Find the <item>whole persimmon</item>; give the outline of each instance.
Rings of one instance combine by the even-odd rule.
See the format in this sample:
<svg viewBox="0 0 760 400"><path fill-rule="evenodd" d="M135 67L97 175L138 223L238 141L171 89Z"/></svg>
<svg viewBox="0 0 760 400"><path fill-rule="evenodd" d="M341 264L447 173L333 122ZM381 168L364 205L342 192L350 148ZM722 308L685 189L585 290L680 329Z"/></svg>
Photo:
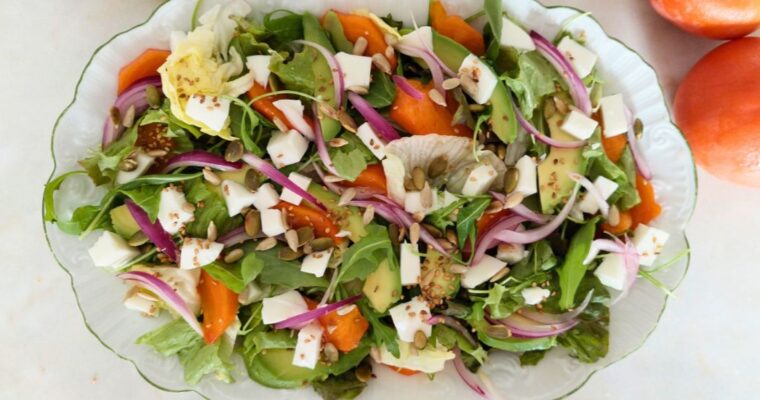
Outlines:
<svg viewBox="0 0 760 400"><path fill-rule="evenodd" d="M697 162L712 175L746 186L760 187L760 38L749 37L726 43L709 53L693 67L679 87L674 102L674 112L677 123L684 133L692 149Z"/></svg>
<svg viewBox="0 0 760 400"><path fill-rule="evenodd" d="M659 14L684 30L690 33L714 39L731 39L743 37L755 31L760 25L760 0L650 0L651 4Z"/></svg>

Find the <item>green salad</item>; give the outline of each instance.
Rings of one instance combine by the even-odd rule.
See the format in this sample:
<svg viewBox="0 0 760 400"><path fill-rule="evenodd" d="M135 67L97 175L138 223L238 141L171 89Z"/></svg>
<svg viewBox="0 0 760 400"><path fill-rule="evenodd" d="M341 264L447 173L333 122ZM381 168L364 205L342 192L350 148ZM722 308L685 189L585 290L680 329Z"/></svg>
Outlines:
<svg viewBox="0 0 760 400"><path fill-rule="evenodd" d="M649 225L662 212L651 184L652 174L638 146L644 127L627 106L623 94L606 93L598 67L602 62L581 36L564 29L550 40L503 12L500 0L485 0L482 12L469 16L451 15L439 1L431 1L428 20L404 24L397 15L379 16L363 10L331 10L320 16L281 9L254 20L248 3L235 0L193 18L190 32L171 32L169 49L148 49L118 72L118 97L108 112L100 145L80 161L82 169L61 175L47 184L44 219L70 235L98 237L89 251L94 266L125 281L124 305L139 318L164 317L165 324L135 340L166 357L177 357L191 386L205 378L233 382L236 358L241 357L249 378L267 387L287 389L311 385L324 399L350 399L360 395L377 368L389 368L403 375L428 374L432 379L451 361L466 385L486 399L495 392L476 373L492 352L516 352L527 369L555 348L584 363L595 363L608 353L610 307L628 294L639 275L658 285L651 272L669 234ZM54 194L73 175L85 175L106 193L100 201L57 215Z"/></svg>

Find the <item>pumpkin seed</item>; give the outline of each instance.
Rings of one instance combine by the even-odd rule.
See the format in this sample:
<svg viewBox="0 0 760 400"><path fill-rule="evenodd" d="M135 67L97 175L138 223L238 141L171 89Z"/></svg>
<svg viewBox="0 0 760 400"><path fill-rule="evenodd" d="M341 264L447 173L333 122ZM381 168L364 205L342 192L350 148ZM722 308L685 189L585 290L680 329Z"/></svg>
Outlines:
<svg viewBox="0 0 760 400"><path fill-rule="evenodd" d="M640 140L643 136L644 130L644 126L642 121L638 118L637 118L634 123L634 129L635 137Z"/></svg>
<svg viewBox="0 0 760 400"><path fill-rule="evenodd" d="M414 183L410 177L405 177L404 180L404 186L405 190L410 191L414 191L415 189Z"/></svg>
<svg viewBox="0 0 760 400"><path fill-rule="evenodd" d="M158 150L152 150L147 152L146 154L149 156L159 158L157 157L162 157L167 155L169 153L165 150L161 149L156 149Z"/></svg>
<svg viewBox="0 0 760 400"><path fill-rule="evenodd" d="M245 214L244 227L246 234L252 237L254 237L260 233L261 227L261 222L260 215L259 211L255 210L251 210Z"/></svg>
<svg viewBox="0 0 760 400"><path fill-rule="evenodd" d="M146 98L149 105L153 108L159 108L161 105L161 98L162 96L160 91L156 87L152 85L148 85L145 89Z"/></svg>
<svg viewBox="0 0 760 400"><path fill-rule="evenodd" d="M118 127L121 123L121 113L119 108L114 106L110 108L109 114L112 124L116 127Z"/></svg>
<svg viewBox="0 0 760 400"><path fill-rule="evenodd" d="M446 237L448 241L454 244L457 244L458 240L456 231L453 229L450 228L446 230Z"/></svg>
<svg viewBox="0 0 760 400"><path fill-rule="evenodd" d="M361 95L364 95L368 93L368 88L363 86L353 85L348 87L347 86L347 90Z"/></svg>
<svg viewBox="0 0 760 400"><path fill-rule="evenodd" d="M332 238L326 237L317 238L310 241L309 244L313 251L322 251L327 250L333 247L334 242L333 242Z"/></svg>
<svg viewBox="0 0 760 400"><path fill-rule="evenodd" d="M443 233L441 230L434 226L429 224L422 224L422 228L423 226L433 237L438 238L443 238Z"/></svg>
<svg viewBox="0 0 760 400"><path fill-rule="evenodd" d="M243 257L244 253L243 249L238 248L238 249L233 250L225 255L224 260L224 262L230 264L235 262L239 260Z"/></svg>
<svg viewBox="0 0 760 400"><path fill-rule="evenodd" d="M391 74L391 67L390 63L386 57L381 54L377 53L372 55L372 64L381 71L386 74Z"/></svg>
<svg viewBox="0 0 760 400"><path fill-rule="evenodd" d="M428 92L428 97L435 103L441 106L446 107L447 104L444 96L441 92L434 88Z"/></svg>
<svg viewBox="0 0 760 400"><path fill-rule="evenodd" d="M511 331L505 326L501 325L488 325L485 330L485 334L496 339L506 339L511 337L512 335Z"/></svg>
<svg viewBox="0 0 760 400"><path fill-rule="evenodd" d="M306 244L315 238L314 229L310 226L304 226L296 230L298 241L299 247Z"/></svg>
<svg viewBox="0 0 760 400"><path fill-rule="evenodd" d="M277 241L274 237L270 237L265 239L258 243L255 249L257 251L265 251L273 248L277 245Z"/></svg>
<svg viewBox="0 0 760 400"><path fill-rule="evenodd" d="M373 221L375 212L374 211L374 207L370 204L365 210L363 214L363 221L364 225L367 225Z"/></svg>
<svg viewBox="0 0 760 400"><path fill-rule="evenodd" d="M336 347L336 346L329 342L324 345L323 351L325 358L326 362L332 363L337 362L339 358L339 353Z"/></svg>
<svg viewBox="0 0 760 400"><path fill-rule="evenodd" d="M139 231L133 235L128 241L128 245L133 247L137 247L147 243L148 239L148 238L143 232Z"/></svg>
<svg viewBox="0 0 760 400"><path fill-rule="evenodd" d="M504 205L505 204L498 200L493 199L485 211L486 214L493 214L499 212L504 209Z"/></svg>
<svg viewBox="0 0 760 400"><path fill-rule="evenodd" d="M119 169L122 171L129 172L134 171L137 167L138 165L136 160L130 158L126 158L120 162L119 165Z"/></svg>
<svg viewBox="0 0 760 400"><path fill-rule="evenodd" d="M303 255L302 252L301 252L297 250L295 251L288 247L281 247L278 252L278 258L284 261L292 261L297 259Z"/></svg>
<svg viewBox="0 0 760 400"><path fill-rule="evenodd" d="M459 86L460 86L461 83L459 78L455 77L451 78L450 78L443 81L442 86L445 90L450 90L454 89Z"/></svg>
<svg viewBox="0 0 760 400"><path fill-rule="evenodd" d="M357 379L361 382L366 383L371 379L372 375L372 369L369 363L364 362L358 366L355 370L355 375Z"/></svg>
<svg viewBox="0 0 760 400"><path fill-rule="evenodd" d="M129 128L134 124L135 114L135 109L134 105L130 105L130 106L125 113L123 117L121 122L124 127Z"/></svg>
<svg viewBox="0 0 760 400"><path fill-rule="evenodd" d="M337 112L337 119L345 129L352 133L356 133L357 129L357 124L345 110L341 110Z"/></svg>
<svg viewBox="0 0 760 400"><path fill-rule="evenodd" d="M360 36L356 41L352 50L352 54L355 55L359 56L363 55L367 48L368 44L368 42L366 38L362 36Z"/></svg>
<svg viewBox="0 0 760 400"><path fill-rule="evenodd" d="M498 158L503 160L504 159L505 159L507 151L507 146L503 144L498 144L500 145L497 145L496 153Z"/></svg>
<svg viewBox="0 0 760 400"><path fill-rule="evenodd" d="M424 170L418 166L412 170L412 180L413 186L416 190L421 191L424 187L426 182L426 178Z"/></svg>
<svg viewBox="0 0 760 400"><path fill-rule="evenodd" d="M433 203L433 195L432 190L429 184L426 181L420 193L420 198L422 207L428 209L432 207Z"/></svg>
<svg viewBox="0 0 760 400"><path fill-rule="evenodd" d="M342 138L333 138L328 142L329 146L335 148L339 148L344 146L348 144L348 141Z"/></svg>
<svg viewBox="0 0 760 400"><path fill-rule="evenodd" d="M398 246L400 243L399 238L400 234L398 225L393 224L389 224L388 229L389 238L392 243L394 246Z"/></svg>
<svg viewBox="0 0 760 400"><path fill-rule="evenodd" d="M298 234L296 230L291 229L287 231L286 230L285 235L284 235L289 248L293 251L296 252L298 249L299 245L299 241Z"/></svg>
<svg viewBox="0 0 760 400"><path fill-rule="evenodd" d="M519 181L520 175L520 171L515 167L509 167L505 173L504 178L504 191L507 195L515 190Z"/></svg>
<svg viewBox="0 0 760 400"><path fill-rule="evenodd" d="M513 208L518 205L521 204L524 199L524 194L519 192L509 194L504 202L503 209L509 209Z"/></svg>
<svg viewBox="0 0 760 400"><path fill-rule="evenodd" d="M431 179L436 178L440 176L445 172L448 167L448 158L444 154L433 159L430 163L428 167L428 174Z"/></svg>
<svg viewBox="0 0 760 400"><path fill-rule="evenodd" d="M499 281L505 277L510 273L510 268L508 267L504 267L495 274L489 281L493 283Z"/></svg>
<svg viewBox="0 0 760 400"><path fill-rule="evenodd" d="M242 157L244 153L244 147L240 141L234 141L229 143L226 149L224 157L226 161L231 162L235 162L239 161Z"/></svg>
<svg viewBox="0 0 760 400"><path fill-rule="evenodd" d="M419 330L415 333L414 338L414 343L413 341L415 348L416 348L420 350L424 348L427 344L428 340L426 334L421 330Z"/></svg>
<svg viewBox="0 0 760 400"><path fill-rule="evenodd" d="M609 209L607 220L608 224L612 226L616 226L619 225L620 221L620 212L617 206L616 205L612 205Z"/></svg>
<svg viewBox="0 0 760 400"><path fill-rule="evenodd" d="M254 191L258 189L260 185L260 176L258 172L252 169L246 170L244 181L244 185L248 190Z"/></svg>

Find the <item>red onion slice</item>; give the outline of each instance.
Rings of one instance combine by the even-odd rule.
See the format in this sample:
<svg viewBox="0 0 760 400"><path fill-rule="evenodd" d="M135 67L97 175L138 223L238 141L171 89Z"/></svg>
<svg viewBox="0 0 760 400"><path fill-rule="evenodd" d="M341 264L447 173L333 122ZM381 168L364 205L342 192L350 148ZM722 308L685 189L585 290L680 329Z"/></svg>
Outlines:
<svg viewBox="0 0 760 400"><path fill-rule="evenodd" d="M557 324L542 324L514 313L505 319L495 321L501 324L508 328L514 337L527 338L543 338L558 335L571 329L577 325L580 321L572 320Z"/></svg>
<svg viewBox="0 0 760 400"><path fill-rule="evenodd" d="M571 96L576 106L586 115L590 116L592 112L592 104L590 99L588 90L583 81L578 75L572 65L561 52L557 47L553 45L550 41L535 31L531 31L530 35L539 53L550 62L553 66L567 82Z"/></svg>
<svg viewBox="0 0 760 400"><path fill-rule="evenodd" d="M453 352L455 353L454 364L456 370L461 379L465 382L465 384L477 394L482 397L488 399L489 397L485 389L481 385L479 378L468 369L462 360L461 350L457 347L453 347Z"/></svg>
<svg viewBox="0 0 760 400"><path fill-rule="evenodd" d="M626 271L626 284L624 288L615 298L611 300L610 306L625 298L634 284L639 272L640 265L639 264L639 258L640 256L636 248L630 240L626 236L626 241L623 250L624 264Z"/></svg>
<svg viewBox="0 0 760 400"><path fill-rule="evenodd" d="M529 221L539 224L544 224L548 222L550 217L542 214L537 213L532 210L523 204L519 204L509 209L514 213L521 216L525 218ZM505 204L507 198L505 194L497 192L491 191L491 195L497 200Z"/></svg>
<svg viewBox="0 0 760 400"><path fill-rule="evenodd" d="M318 155L328 171L333 175L340 176L335 168L328 151L324 138L319 118L315 118L313 130L315 144L317 148ZM319 113L317 104L316 103L312 106L314 115L318 117Z"/></svg>
<svg viewBox="0 0 760 400"><path fill-rule="evenodd" d="M171 158L167 163L162 172L166 173L174 169L181 167L209 167L221 171L229 171L238 170L244 166L241 162L229 162L222 156L201 150L195 150L177 155Z"/></svg>
<svg viewBox="0 0 760 400"><path fill-rule="evenodd" d="M578 183L587 190L587 195L590 195L596 203L601 213L605 218L608 216L610 207L597 188L592 182L585 177L579 174L575 173L570 173L569 175L572 180Z"/></svg>
<svg viewBox="0 0 760 400"><path fill-rule="evenodd" d="M245 232L245 228L241 226L228 232L217 239L216 242L223 244L225 248L240 244L245 242L254 238L250 236Z"/></svg>
<svg viewBox="0 0 760 400"><path fill-rule="evenodd" d="M160 89L162 85L160 77L149 77L136 82L120 95L116 99L113 106L118 109L121 116L124 116L130 107L134 107L136 116L142 114L149 106L147 99L146 89L149 85ZM116 126L110 115L106 119L104 126L102 140L102 149L104 150L110 146L113 142L119 138L126 128L120 124Z"/></svg>
<svg viewBox="0 0 760 400"><path fill-rule="evenodd" d="M550 222L538 228L530 230L522 231L507 230L499 233L495 237L495 239L503 242L517 244L529 244L543 239L547 237L557 229L567 217L575 203L578 191L576 187L565 205L559 214Z"/></svg>
<svg viewBox="0 0 760 400"><path fill-rule="evenodd" d="M579 148L586 145L586 141L581 140L577 141L565 141L557 140L543 134L537 130L530 121L526 119L517 105L512 101L513 107L517 120L521 127L533 136L536 140L552 147L561 148Z"/></svg>
<svg viewBox="0 0 760 400"><path fill-rule="evenodd" d="M313 204L325 212L327 210L325 206L311 194L296 184L272 165L259 157L251 153L247 153L242 156L242 160L269 178L283 187L288 189L303 199Z"/></svg>
<svg viewBox="0 0 760 400"><path fill-rule="evenodd" d="M287 319L277 323L274 325L275 329L299 329L316 319L330 312L354 303L358 301L361 297L361 295L356 295L334 303L325 305Z"/></svg>
<svg viewBox="0 0 760 400"><path fill-rule="evenodd" d="M510 215L503 218L499 221L491 226L478 240L471 264L471 266L476 265L482 258L488 249L493 248L497 243L496 236L504 230L513 231L521 224L527 220L526 218L519 215Z"/></svg>
<svg viewBox="0 0 760 400"><path fill-rule="evenodd" d="M296 40L292 43L300 44L311 47L320 52L327 62L331 70L334 86L336 103L340 107L343 102L343 95L345 88L343 73L340 65L332 53L325 47L317 43L305 40Z"/></svg>
<svg viewBox="0 0 760 400"><path fill-rule="evenodd" d="M352 92L348 94L348 98L351 103L356 109L365 119L376 133L383 137L386 142L389 142L398 139L401 137L394 127L381 115L363 98L357 94Z"/></svg>
<svg viewBox="0 0 760 400"><path fill-rule="evenodd" d="M413 98L417 100L421 100L424 98L425 94L420 91L410 84L407 79L402 76L398 75L394 75L392 78L393 80L400 89Z"/></svg>
<svg viewBox="0 0 760 400"><path fill-rule="evenodd" d="M193 313L182 298L174 291L174 289L162 280L146 272L138 271L134 271L119 274L118 277L126 281L134 282L134 284L150 291L157 296L168 306L178 314L201 336L203 336L203 332L198 321Z"/></svg>
<svg viewBox="0 0 760 400"><path fill-rule="evenodd" d="M126 199L125 203L130 213L141 230L156 247L160 251L168 256L172 261L176 262L179 256L179 250L169 233L164 230L159 221L151 222L149 217L145 211L130 199Z"/></svg>
<svg viewBox="0 0 760 400"><path fill-rule="evenodd" d="M443 71L440 65L431 55L431 54L423 49L411 46L398 44L396 48L401 52L409 56L422 59L427 65L431 73L435 87L445 99L445 95L446 91L443 87L444 75Z"/></svg>
<svg viewBox="0 0 760 400"><path fill-rule="evenodd" d="M456 319L450 316L442 315L436 315L432 317L426 322L432 325L438 324L442 324L456 331L464 337L468 342L474 346L478 346L478 342L472 335L469 330Z"/></svg>
<svg viewBox="0 0 760 400"><path fill-rule="evenodd" d="M540 312L530 309L523 309L517 312L518 314L535 322L547 325L560 325L568 322L579 316L589 305L593 296L593 289L586 296L581 304L573 310L560 314L553 314Z"/></svg>
<svg viewBox="0 0 760 400"><path fill-rule="evenodd" d="M586 257L583 262L584 266L590 264L600 251L606 251L612 253L623 253L625 249L623 244L618 241L607 239L595 239L591 244L590 248L589 253Z"/></svg>

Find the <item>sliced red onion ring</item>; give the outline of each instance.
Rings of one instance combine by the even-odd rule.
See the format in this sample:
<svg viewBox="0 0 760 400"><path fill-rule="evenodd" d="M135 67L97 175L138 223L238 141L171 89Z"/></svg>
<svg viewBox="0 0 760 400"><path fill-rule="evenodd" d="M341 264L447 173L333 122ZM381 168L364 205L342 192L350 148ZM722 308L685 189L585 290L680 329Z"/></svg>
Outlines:
<svg viewBox="0 0 760 400"><path fill-rule="evenodd" d="M149 106L146 93L146 89L149 85L160 89L162 86L160 77L149 77L136 82L120 95L116 99L113 106L118 109L121 116L124 116L130 107L134 107L136 116L142 114ZM108 148L113 142L119 138L126 128L120 124L117 126L109 115L106 119L104 126L102 140L102 150Z"/></svg>
<svg viewBox="0 0 760 400"><path fill-rule="evenodd" d="M229 171L238 170L244 166L241 162L230 162L224 159L224 157L216 154L201 150L194 150L185 153L179 154L171 158L167 163L162 172L166 173L174 169L181 167L209 167L221 171Z"/></svg>
<svg viewBox="0 0 760 400"><path fill-rule="evenodd" d="M352 92L348 94L348 98L351 103L356 109L365 119L376 133L378 133L385 141L389 142L398 139L401 137L394 127L381 115L366 100L356 93Z"/></svg>
<svg viewBox="0 0 760 400"><path fill-rule="evenodd" d="M522 231L506 230L499 233L495 236L495 239L503 242L517 244L529 244L543 239L547 237L558 228L567 217L575 203L578 191L576 187L565 205L559 214L550 222L538 228L530 230Z"/></svg>
<svg viewBox="0 0 760 400"><path fill-rule="evenodd" d="M431 73L435 87L445 99L445 95L446 91L443 87L444 76L443 71L439 63L432 57L430 53L422 49L412 46L399 44L396 47L399 51L409 56L422 59L427 65Z"/></svg>
<svg viewBox="0 0 760 400"><path fill-rule="evenodd" d="M141 230L156 247L160 251L168 256L172 261L176 262L179 256L179 250L169 233L164 230L159 221L151 222L149 217L145 211L130 199L126 199L125 203L130 213Z"/></svg>
<svg viewBox="0 0 760 400"><path fill-rule="evenodd" d="M326 178L326 176L324 172L315 164L313 164L314 168L315 171L320 178L322 182L326 188L334 193L339 194L343 193L342 192L342 188L332 182L329 182Z"/></svg>
<svg viewBox="0 0 760 400"><path fill-rule="evenodd" d="M581 140L575 141L563 141L554 139L539 132L531 122L526 119L519 108L512 99L513 110L514 109L517 120L521 127L533 136L536 140L552 147L561 148L579 148L586 145L586 141Z"/></svg>
<svg viewBox="0 0 760 400"><path fill-rule="evenodd" d="M416 221L406 211L385 195L375 195L374 197L385 203L396 216L403 226L405 226L408 230ZM420 238L427 244L444 255L449 256L449 252L445 249L442 246L425 227L420 225Z"/></svg>
<svg viewBox="0 0 760 400"><path fill-rule="evenodd" d="M639 272L640 265L639 264L639 258L640 256L636 248L630 240L626 236L626 241L623 248L624 266L627 273L626 280L626 284L623 290L613 299L611 301L610 305L614 305L619 301L625 298L634 284Z"/></svg>
<svg viewBox="0 0 760 400"><path fill-rule="evenodd" d="M585 177L579 174L575 173L570 173L569 175L572 180L578 183L587 190L587 195L591 196L597 205L602 215L606 218L608 217L610 207L599 191L593 183Z"/></svg>
<svg viewBox="0 0 760 400"><path fill-rule="evenodd" d="M523 309L517 312L520 315L535 322L548 325L560 325L568 322L579 316L589 305L593 296L593 289L586 296L581 304L571 311L560 314L553 314L540 312L530 309Z"/></svg>
<svg viewBox="0 0 760 400"><path fill-rule="evenodd" d="M519 215L510 215L503 218L499 221L491 226L478 240L471 264L470 265L476 265L482 258L485 254L487 250L495 246L498 242L495 238L499 233L506 230L510 231L514 231L519 225L527 220L526 218Z"/></svg>
<svg viewBox="0 0 760 400"><path fill-rule="evenodd" d="M335 168L328 151L324 138L319 118L315 118L313 130L315 144L317 148L318 155L328 171L333 175L340 176ZM314 115L318 117L319 113L317 104L316 103L312 106Z"/></svg>
<svg viewBox="0 0 760 400"><path fill-rule="evenodd" d="M228 232L217 239L216 242L223 244L225 248L240 244L245 242L254 238L249 235L245 232L245 228L242 226Z"/></svg>
<svg viewBox="0 0 760 400"><path fill-rule="evenodd" d="M571 329L580 322L576 320L571 320L557 324L542 324L514 313L507 318L495 321L507 327L515 337L528 338L540 338L554 336L558 335Z"/></svg>
<svg viewBox="0 0 760 400"><path fill-rule="evenodd" d="M345 90L344 78L343 77L343 72L339 63L332 53L325 47L317 43L305 40L296 40L292 43L300 44L311 47L320 52L327 62L331 70L334 85L336 104L340 107L343 103L343 94Z"/></svg>
<svg viewBox="0 0 760 400"><path fill-rule="evenodd" d="M543 224L549 221L550 217L542 214L537 213L532 210L523 204L519 204L509 209L514 213L521 216L525 218L529 221L539 224ZM507 197L505 194L497 192L491 191L491 195L497 200L505 204Z"/></svg>
<svg viewBox="0 0 760 400"><path fill-rule="evenodd" d="M468 329L457 320L451 316L441 315L436 315L432 317L426 322L432 325L439 324L443 324L448 327L456 331L464 337L468 342L474 346L478 346L478 342L472 335Z"/></svg>
<svg viewBox="0 0 760 400"><path fill-rule="evenodd" d="M583 262L584 266L590 264L593 259L598 255L600 251L606 251L612 253L624 253L624 245L616 241L608 239L595 239L591 244L590 248L589 253L586 257Z"/></svg>
<svg viewBox="0 0 760 400"><path fill-rule="evenodd" d="M393 80L400 89L413 98L417 100L422 100L425 95L420 91L410 84L407 79L402 76L398 75L394 75L392 78Z"/></svg>
<svg viewBox="0 0 760 400"><path fill-rule="evenodd" d="M453 352L455 353L454 364L456 370L461 379L465 382L465 384L477 394L482 397L488 399L489 397L485 389L483 388L479 378L468 369L462 360L461 350L457 347L453 347Z"/></svg>
<svg viewBox="0 0 760 400"><path fill-rule="evenodd" d="M323 211L327 210L325 206L311 194L296 184L272 165L259 157L251 153L247 153L242 156L242 160L269 178L283 187L288 189L303 199L313 204L318 207Z"/></svg>
<svg viewBox="0 0 760 400"><path fill-rule="evenodd" d="M316 319L330 312L354 303L358 301L361 297L361 295L356 295L334 303L325 305L287 319L277 323L274 325L275 329L299 329Z"/></svg>
<svg viewBox="0 0 760 400"><path fill-rule="evenodd" d="M578 75L572 65L561 52L558 48L553 45L550 41L535 31L531 31L530 35L535 45L538 52L551 63L554 67L567 82L571 96L576 106L586 115L590 116L592 112L592 104L590 99L588 90L583 81Z"/></svg>
<svg viewBox="0 0 760 400"><path fill-rule="evenodd" d="M134 284L150 291L157 296L168 306L178 314L201 336L203 336L203 331L198 321L193 313L182 298L174 291L174 289L162 280L146 272L140 271L133 271L119 274L118 277L126 281L134 282Z"/></svg>

